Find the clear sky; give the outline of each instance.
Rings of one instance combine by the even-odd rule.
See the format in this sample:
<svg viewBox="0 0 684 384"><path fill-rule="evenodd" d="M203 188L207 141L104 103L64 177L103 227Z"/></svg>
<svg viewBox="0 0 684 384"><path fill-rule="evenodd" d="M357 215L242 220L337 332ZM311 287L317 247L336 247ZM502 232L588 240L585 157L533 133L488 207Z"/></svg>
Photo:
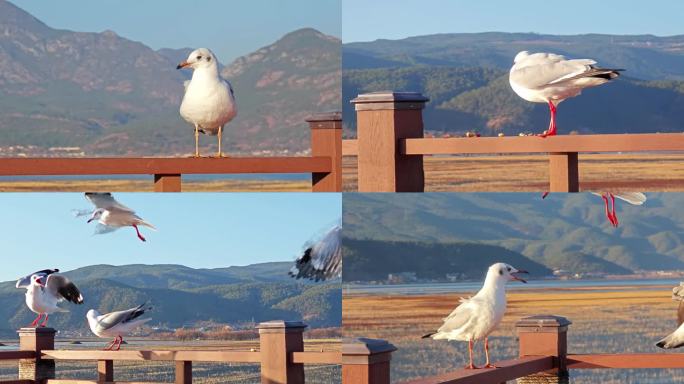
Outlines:
<svg viewBox="0 0 684 384"><path fill-rule="evenodd" d="M180 264L192 267L213 268L273 261L294 260L306 241L323 231L341 217L341 194L281 193L194 193L172 194L148 193L114 193L117 200L135 210L142 218L157 226L158 232L140 228L148 242L138 241L133 228L122 228L112 233L93 235L95 223L87 224L87 217L74 217L72 209L90 209L90 204L81 193L0 193L0 210L4 219L0 223L3 242L0 272L0 281L8 281L43 268L59 268L64 271L95 264Z"/></svg>
<svg viewBox="0 0 684 384"><path fill-rule="evenodd" d="M662 36L684 34L684 0L604 0L592 2L564 2L544 0L483 0L479 1L465 0L343 0L343 42L370 41L382 38L396 39L414 36L441 33L465 33L494 31L509 32L533 32L551 34L576 34L595 33L618 34L652 34Z"/></svg>
<svg viewBox="0 0 684 384"><path fill-rule="evenodd" d="M176 0L96 0L72 0L56 1L34 0L10 0L13 3L54 28L86 32L100 32L111 29L123 37L141 42L155 49L163 48L206 47L214 51L222 63L229 64L235 58L252 52L275 41L286 33L305 27L312 27L324 33L341 37L341 0L202 0L198 1Z"/></svg>

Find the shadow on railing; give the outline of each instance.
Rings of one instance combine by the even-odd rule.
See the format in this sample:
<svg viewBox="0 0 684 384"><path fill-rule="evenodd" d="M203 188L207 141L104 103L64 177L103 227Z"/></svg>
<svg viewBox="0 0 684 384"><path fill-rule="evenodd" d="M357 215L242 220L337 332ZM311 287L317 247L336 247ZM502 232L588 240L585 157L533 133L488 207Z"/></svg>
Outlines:
<svg viewBox="0 0 684 384"><path fill-rule="evenodd" d="M312 173L312 192L340 192L342 187L341 164L341 112L315 114L307 119L311 130L311 156L293 157L280 157L168 158L164 157L120 158L0 158L0 176L108 175L154 175L154 190L161 192L181 192L181 174L269 174Z"/></svg>
<svg viewBox="0 0 684 384"><path fill-rule="evenodd" d="M424 138L422 110L428 99L416 92L379 92L360 95L351 102L355 104L357 123L357 139L343 140L342 147L343 156L356 156L358 163L358 192L421 192L425 189L423 155L502 154L526 154L549 153L549 192L579 192L578 153L650 152L684 152L684 133L640 134L581 135L563 135L544 138L528 136L516 137Z"/></svg>

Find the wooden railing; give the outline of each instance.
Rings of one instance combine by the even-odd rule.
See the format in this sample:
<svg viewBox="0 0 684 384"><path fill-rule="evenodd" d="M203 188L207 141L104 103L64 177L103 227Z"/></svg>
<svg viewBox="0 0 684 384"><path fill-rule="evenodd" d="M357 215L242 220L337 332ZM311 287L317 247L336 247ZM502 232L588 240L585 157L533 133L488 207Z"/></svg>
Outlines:
<svg viewBox="0 0 684 384"><path fill-rule="evenodd" d="M340 364L342 360L341 352L304 352L303 332L306 326L300 322L272 321L259 324L259 351L185 350L129 350L113 351L91 350L54 350L54 342L56 331L51 328L23 328L19 330L20 351L0 351L0 360L19 360L18 380L0 381L0 384L58 384L115 383L114 363L120 361L166 361L175 363L175 384L192 384L192 362L241 363L259 364L262 384L305 384L304 364ZM57 379L55 374L56 362L65 360L76 361L97 361L97 380Z"/></svg>
<svg viewBox="0 0 684 384"><path fill-rule="evenodd" d="M290 173L312 173L312 192L340 192L342 187L341 158L341 112L333 112L314 115L307 119L311 130L311 157L281 157L167 158L163 157L121 158L0 158L0 176L104 175L154 175L154 190L162 192L181 192L181 174L267 174Z"/></svg>
<svg viewBox="0 0 684 384"><path fill-rule="evenodd" d="M647 354L643 353L629 354L568 354L567 336L568 328L571 322L564 317L547 315L538 315L524 318L515 324L519 343L519 358L493 363L498 368L480 369L459 369L452 372L436 376L402 382L401 384L497 384L516 379L521 383L528 384L568 383L569 370L576 369L653 369L684 368L684 359L680 353L668 354L659 353ZM349 362L343 355L343 383L376 384L390 384L390 355L396 348L388 348L389 344L383 340L360 339L370 345L383 346L374 350L370 348L366 361L372 362L364 370L357 367L353 369L348 367ZM368 376L374 379L367 380Z"/></svg>
<svg viewBox="0 0 684 384"><path fill-rule="evenodd" d="M408 92L381 92L360 95L351 102L355 104L357 123L357 139L342 141L342 152L344 156L357 156L358 166L358 192L423 192L425 187L423 161L423 155L466 154L524 154L549 153L549 192L578 192L579 186L578 153L641 152L657 152L684 151L684 133L585 135L563 135L544 138L527 136L521 137L424 138L422 111L428 99L418 93Z"/></svg>

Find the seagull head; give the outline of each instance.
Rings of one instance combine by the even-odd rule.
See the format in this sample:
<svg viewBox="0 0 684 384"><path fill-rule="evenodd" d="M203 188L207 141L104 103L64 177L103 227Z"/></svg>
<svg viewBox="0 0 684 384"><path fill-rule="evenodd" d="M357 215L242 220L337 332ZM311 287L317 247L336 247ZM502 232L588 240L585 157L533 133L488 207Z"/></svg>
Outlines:
<svg viewBox="0 0 684 384"><path fill-rule="evenodd" d="M521 51L516 55L514 59L514 63L517 63L523 60L529 56L529 51Z"/></svg>
<svg viewBox="0 0 684 384"><path fill-rule="evenodd" d="M212 51L206 48L200 48L193 51L188 57L188 58L177 65L177 69L189 67L195 70L205 68L218 68L217 61Z"/></svg>
<svg viewBox="0 0 684 384"><path fill-rule="evenodd" d="M39 275L32 275L31 277L31 281L32 285L42 287L44 287L44 283L42 279Z"/></svg>
<svg viewBox="0 0 684 384"><path fill-rule="evenodd" d="M91 216L88 220L87 223L89 223L95 220L99 220L104 212L105 211L103 208L99 208L93 211Z"/></svg>
<svg viewBox="0 0 684 384"><path fill-rule="evenodd" d="M494 274L497 278L501 279L505 279L505 281L519 281L527 284L526 280L518 276L520 274L528 274L528 272L524 270L519 270L506 263L497 263L492 265L489 269L488 274Z"/></svg>

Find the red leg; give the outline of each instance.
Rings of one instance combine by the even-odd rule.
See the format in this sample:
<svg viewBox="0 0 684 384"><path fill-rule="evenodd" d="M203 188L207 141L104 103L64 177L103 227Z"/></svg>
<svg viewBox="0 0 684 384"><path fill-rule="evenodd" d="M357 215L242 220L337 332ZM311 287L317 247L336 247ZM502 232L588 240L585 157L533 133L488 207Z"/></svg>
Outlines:
<svg viewBox="0 0 684 384"><path fill-rule="evenodd" d="M546 132L539 135L541 137L553 136L556 135L556 107L552 101L549 101L548 103L551 117L549 127L547 131Z"/></svg>
<svg viewBox="0 0 684 384"><path fill-rule="evenodd" d="M115 338L115 339L111 341L107 344L103 350L112 350L113 347L115 343L118 339L119 338Z"/></svg>
<svg viewBox="0 0 684 384"><path fill-rule="evenodd" d="M137 235L137 236L141 241L145 242L146 240L141 234L136 224L131 225L135 228Z"/></svg>
<svg viewBox="0 0 684 384"><path fill-rule="evenodd" d="M490 365L489 349L488 342L488 338L486 337L484 341L484 346L486 358L486 366L485 364L484 368L498 368L491 364Z"/></svg>
<svg viewBox="0 0 684 384"><path fill-rule="evenodd" d="M469 357L469 365L468 365L464 368L469 369L477 369L479 368L475 366L473 362L473 341L472 339L468 341Z"/></svg>
<svg viewBox="0 0 684 384"><path fill-rule="evenodd" d="M42 314L38 314L38 315L34 321L28 326L31 327L36 327L38 324L42 316Z"/></svg>
<svg viewBox="0 0 684 384"><path fill-rule="evenodd" d="M48 322L49 314L45 314L45 316L44 320L40 326L42 327L46 327Z"/></svg>
<svg viewBox="0 0 684 384"><path fill-rule="evenodd" d="M549 194L548 190L547 192L543 192L542 197L542 199L545 199Z"/></svg>
<svg viewBox="0 0 684 384"><path fill-rule="evenodd" d="M612 218L611 222L613 226L617 228L619 224L618 219L616 213L615 202L615 198L614 194L610 193L609 193L611 200L611 216Z"/></svg>
<svg viewBox="0 0 684 384"><path fill-rule="evenodd" d="M609 204L607 196L604 194L602 194L601 197L603 199L605 207L605 214L607 218L612 225L614 225L612 217L610 213Z"/></svg>
<svg viewBox="0 0 684 384"><path fill-rule="evenodd" d="M118 351L120 350L121 344L123 340L123 338L119 335L118 337L117 335L116 349L114 350Z"/></svg>

